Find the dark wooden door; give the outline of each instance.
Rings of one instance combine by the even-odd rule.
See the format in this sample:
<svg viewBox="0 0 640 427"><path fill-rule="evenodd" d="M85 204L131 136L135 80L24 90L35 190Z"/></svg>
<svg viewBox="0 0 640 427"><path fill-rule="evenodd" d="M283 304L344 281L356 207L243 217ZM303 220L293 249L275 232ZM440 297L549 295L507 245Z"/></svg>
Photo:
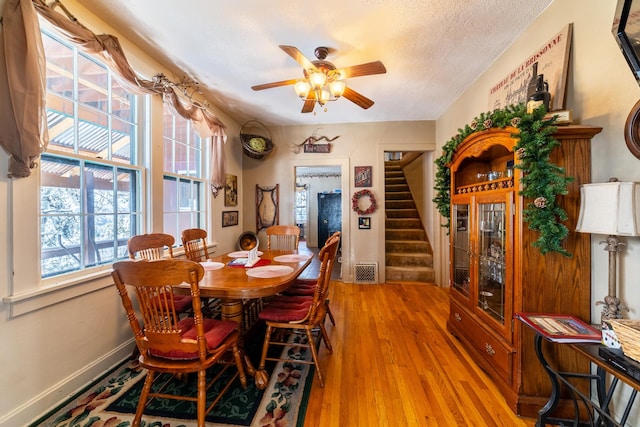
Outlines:
<svg viewBox="0 0 640 427"><path fill-rule="evenodd" d="M341 207L341 193L318 193L318 247L322 247L329 236L336 231L341 231L342 216Z"/></svg>

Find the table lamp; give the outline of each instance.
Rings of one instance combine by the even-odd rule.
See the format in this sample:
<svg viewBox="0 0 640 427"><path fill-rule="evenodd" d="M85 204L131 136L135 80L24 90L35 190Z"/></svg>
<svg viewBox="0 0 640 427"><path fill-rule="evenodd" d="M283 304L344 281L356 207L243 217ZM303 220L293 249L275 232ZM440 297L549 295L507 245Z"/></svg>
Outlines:
<svg viewBox="0 0 640 427"><path fill-rule="evenodd" d="M620 182L615 178L611 178L609 182L588 184L581 185L580 190L581 197L580 210L576 231L586 233L607 235L607 239L599 243L605 245L604 250L609 252L608 290L608 294L603 301L597 301L596 305L603 304L602 320L623 318L621 311L628 309L620 304L616 289L617 275L617 254L625 244L617 236L640 236L640 182Z"/></svg>

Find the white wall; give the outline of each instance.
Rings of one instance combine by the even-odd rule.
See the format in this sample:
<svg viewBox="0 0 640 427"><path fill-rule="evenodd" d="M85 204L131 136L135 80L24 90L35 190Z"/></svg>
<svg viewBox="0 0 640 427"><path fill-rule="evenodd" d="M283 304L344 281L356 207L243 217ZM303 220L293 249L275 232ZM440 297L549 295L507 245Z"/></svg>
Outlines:
<svg viewBox="0 0 640 427"><path fill-rule="evenodd" d="M440 147L462 127L480 113L487 110L487 97L491 87L569 23L573 22L573 39L570 60L566 108L573 110L576 123L603 127L603 131L592 140L592 182L603 182L614 176L624 181L640 181L640 160L631 155L625 144L623 132L627 115L640 96L640 89L622 55L611 32L615 8L618 1L584 0L556 0L477 80L474 84L457 99L437 121L436 139ZM627 245L619 255L619 295L624 303L630 307L630 312L624 317L640 319L640 296L637 279L640 275L640 238L627 238ZM608 256L599 243L604 236L592 236L592 302L597 301L607 294L608 272ZM601 309L592 303L592 320L599 321ZM443 250L439 264L442 269L447 265L448 254ZM448 237L440 230L441 247L445 248Z"/></svg>

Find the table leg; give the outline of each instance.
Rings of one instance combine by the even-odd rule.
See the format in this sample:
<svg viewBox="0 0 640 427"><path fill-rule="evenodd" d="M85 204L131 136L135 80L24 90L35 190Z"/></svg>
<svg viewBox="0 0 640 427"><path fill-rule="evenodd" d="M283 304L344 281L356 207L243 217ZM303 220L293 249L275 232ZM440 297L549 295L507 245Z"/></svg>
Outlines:
<svg viewBox="0 0 640 427"><path fill-rule="evenodd" d="M221 318L224 320L231 320L239 323L240 334L239 343L240 351L243 357L246 372L253 377L257 388L262 390L266 388L269 377L265 370L256 370L244 350L244 338L245 334L243 318L243 305L241 300L229 299L224 298L221 302Z"/></svg>
<svg viewBox="0 0 640 427"><path fill-rule="evenodd" d="M551 381L552 389L550 397L547 403L540 409L536 425L536 427L544 427L547 423L549 417L558 404L560 395L560 384L554 372L545 358L542 351L542 345L543 337L537 333L535 336L535 352L541 364L547 373Z"/></svg>

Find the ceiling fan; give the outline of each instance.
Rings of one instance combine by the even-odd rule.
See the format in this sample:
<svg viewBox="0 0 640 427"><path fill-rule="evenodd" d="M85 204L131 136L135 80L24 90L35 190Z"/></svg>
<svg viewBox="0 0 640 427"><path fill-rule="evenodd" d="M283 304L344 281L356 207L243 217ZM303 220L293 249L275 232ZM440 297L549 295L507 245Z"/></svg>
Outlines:
<svg viewBox="0 0 640 427"><path fill-rule="evenodd" d="M258 91L282 86L293 85L299 97L304 101L302 113L313 112L316 102L322 107L328 102L343 97L349 100L364 109L369 109L375 102L348 87L347 87L344 80L349 78L386 73L386 69L381 61L376 61L338 69L333 63L325 60L331 48L325 47L317 47L314 52L316 60L310 61L295 46L280 45L279 47L303 67L304 78L287 80L252 86L253 90Z"/></svg>

